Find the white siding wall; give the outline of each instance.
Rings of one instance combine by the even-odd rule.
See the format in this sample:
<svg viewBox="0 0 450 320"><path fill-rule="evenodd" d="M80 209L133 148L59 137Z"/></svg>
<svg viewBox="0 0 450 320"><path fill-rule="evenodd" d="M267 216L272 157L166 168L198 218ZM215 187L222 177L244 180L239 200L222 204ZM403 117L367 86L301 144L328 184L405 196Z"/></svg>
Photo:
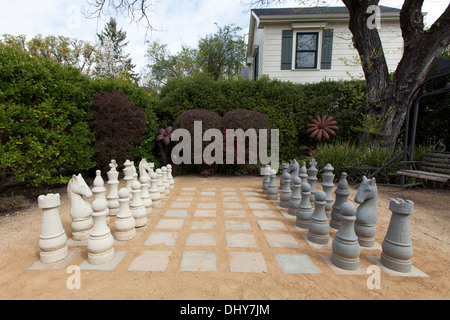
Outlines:
<svg viewBox="0 0 450 320"><path fill-rule="evenodd" d="M259 29L255 26L254 46L258 46L259 50L259 54L258 52L259 57L258 74L260 77L263 73L264 45L264 31L263 29ZM250 79L253 79L254 75L254 69L255 65L253 60L252 62ZM281 46L280 49L281 51Z"/></svg>
<svg viewBox="0 0 450 320"><path fill-rule="evenodd" d="M292 28L292 24L274 25L266 25L263 34L263 41L259 43L260 47L260 68L263 70L259 74L265 74L272 78L302 83L309 82L319 82L325 79L330 80L337 80L342 79L346 80L355 79L364 79L363 73L358 59L358 54L352 43L352 36L348 28L347 23L334 23L328 22L325 27L334 29L333 39L332 62L331 69L326 69L320 70L320 51L318 58L318 70L295 70L294 54L293 55L292 67L294 70L281 70L281 44L282 30ZM382 22L382 26L379 31L390 72L394 71L402 55L403 42L398 24ZM295 46L296 32L311 31L319 31L318 29L294 29L294 42L293 46L295 51ZM255 37L255 43L261 35L260 28ZM319 37L319 48L320 50L322 39L322 33L320 32ZM261 50L263 44L265 50Z"/></svg>

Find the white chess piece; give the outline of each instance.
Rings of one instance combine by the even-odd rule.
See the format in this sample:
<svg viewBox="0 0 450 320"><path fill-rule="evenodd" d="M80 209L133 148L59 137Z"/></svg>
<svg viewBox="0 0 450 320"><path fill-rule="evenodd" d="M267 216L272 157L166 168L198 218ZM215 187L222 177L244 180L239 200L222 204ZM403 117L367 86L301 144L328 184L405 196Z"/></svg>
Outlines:
<svg viewBox="0 0 450 320"><path fill-rule="evenodd" d="M134 181L131 186L133 194L133 198L130 204L130 209L133 214L133 216L135 220L135 227L137 228L146 226L148 222L147 215L147 211L142 201L141 196L141 186L140 182L136 181Z"/></svg>
<svg viewBox="0 0 450 320"><path fill-rule="evenodd" d="M167 178L167 169L164 165L161 169L162 171L162 181L164 186L165 192L165 194L169 194L170 192L170 183L168 179Z"/></svg>
<svg viewBox="0 0 450 320"><path fill-rule="evenodd" d="M167 167L167 177L169 181L169 185L170 187L168 188L173 189L174 189L174 179L172 173L172 167L169 163L166 167Z"/></svg>
<svg viewBox="0 0 450 320"><path fill-rule="evenodd" d="M107 209L107 202L103 199L95 199L92 204L94 224L89 237L87 245L88 253L88 262L95 265L104 264L112 260L114 256L114 239L111 234L110 230L106 223Z"/></svg>
<svg viewBox="0 0 450 320"><path fill-rule="evenodd" d="M120 207L116 217L115 224L115 231L114 236L116 240L120 241L124 241L129 240L134 238L136 234L135 224L135 220L129 206L130 202L129 196L129 192L127 188L121 188L119 191L119 197Z"/></svg>

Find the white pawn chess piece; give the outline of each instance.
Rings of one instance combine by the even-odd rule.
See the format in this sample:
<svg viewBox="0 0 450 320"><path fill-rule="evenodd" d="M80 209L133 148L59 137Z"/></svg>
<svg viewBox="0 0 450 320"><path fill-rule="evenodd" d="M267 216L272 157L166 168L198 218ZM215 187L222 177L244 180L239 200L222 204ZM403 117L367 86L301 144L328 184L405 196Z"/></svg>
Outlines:
<svg viewBox="0 0 450 320"><path fill-rule="evenodd" d="M94 195L94 200L99 199L105 200L107 203L106 194L106 188L104 185L104 181L101 175L101 171L100 170L96 170L96 176L93 182L93 185L92 192ZM106 223L110 222L109 212L109 208L107 206L106 210L107 214L106 215Z"/></svg>
<svg viewBox="0 0 450 320"><path fill-rule="evenodd" d="M167 167L167 178L169 181L169 185L170 187L168 188L173 189L174 189L174 179L172 173L172 166L173 165L169 164L165 167Z"/></svg>
<svg viewBox="0 0 450 320"><path fill-rule="evenodd" d="M155 208L160 206L161 204L161 197L158 186L158 176L156 172L151 172L150 175L151 181L150 188L149 193L150 191L150 196L152 200L152 207Z"/></svg>
<svg viewBox="0 0 450 320"><path fill-rule="evenodd" d="M308 240L314 243L321 244L327 244L329 241L329 234L330 228L327 217L325 211L326 201L326 193L321 190L315 192L315 208L308 225Z"/></svg>
<svg viewBox="0 0 450 320"><path fill-rule="evenodd" d="M117 168L117 164L115 160L113 159L109 165L110 169L107 173L109 190L107 198L109 213L110 216L115 216L119 210L118 191L119 179L118 181L119 172L115 169Z"/></svg>
<svg viewBox="0 0 450 320"><path fill-rule="evenodd" d="M130 209L132 213L135 220L135 227L137 228L146 226L148 222L147 213L147 211L142 201L141 196L141 186L140 182L136 181L135 180L132 184L132 190L133 196L132 200L130 204Z"/></svg>
<svg viewBox="0 0 450 320"><path fill-rule="evenodd" d="M170 192L170 183L168 179L167 178L167 169L164 165L161 169L162 171L162 181L164 186L165 192L165 194L169 194Z"/></svg>
<svg viewBox="0 0 450 320"><path fill-rule="evenodd" d="M108 263L114 258L114 239L106 222L107 210L107 202L103 199L95 199L92 204L94 224L87 243L88 255L88 261L90 264L97 265Z"/></svg>
<svg viewBox="0 0 450 320"><path fill-rule="evenodd" d="M129 240L134 238L136 234L135 224L135 220L129 206L130 205L129 192L127 188L121 188L118 193L119 197L120 207L116 217L115 224L115 231L114 236L116 240L120 241L124 241Z"/></svg>
<svg viewBox="0 0 450 320"><path fill-rule="evenodd" d="M67 192L70 203L70 214L72 218L72 240L77 241L87 240L89 237L91 228L93 227L92 210L91 205L87 199L91 198L93 194L91 190L81 175L82 174L73 175L67 186Z"/></svg>
<svg viewBox="0 0 450 320"><path fill-rule="evenodd" d="M40 261L43 263L51 263L59 261L67 257L68 255L67 237L63 228L58 208L61 204L60 199L60 195L57 193L53 194L51 193L46 195L40 195L38 198L38 205L42 210L42 214L41 229L39 241L40 255Z"/></svg>
<svg viewBox="0 0 450 320"><path fill-rule="evenodd" d="M162 170L163 169L159 168L155 170L157 171L156 172L158 177L158 183L157 185L160 193L161 199L164 199L165 197L165 191L164 184L162 180Z"/></svg>

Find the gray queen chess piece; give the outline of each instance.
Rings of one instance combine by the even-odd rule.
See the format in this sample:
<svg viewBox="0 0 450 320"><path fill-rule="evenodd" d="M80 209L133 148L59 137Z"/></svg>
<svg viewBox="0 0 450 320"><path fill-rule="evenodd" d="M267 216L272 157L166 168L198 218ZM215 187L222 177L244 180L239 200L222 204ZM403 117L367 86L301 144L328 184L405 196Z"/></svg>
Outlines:
<svg viewBox="0 0 450 320"><path fill-rule="evenodd" d="M380 259L381 264L388 268L398 272L406 273L411 271L412 267L412 262L411 258L413 254L410 232L409 216L413 213L413 209L414 203L409 200L398 199L390 199L389 208L392 212L392 214L387 233L382 244L382 251Z"/></svg>

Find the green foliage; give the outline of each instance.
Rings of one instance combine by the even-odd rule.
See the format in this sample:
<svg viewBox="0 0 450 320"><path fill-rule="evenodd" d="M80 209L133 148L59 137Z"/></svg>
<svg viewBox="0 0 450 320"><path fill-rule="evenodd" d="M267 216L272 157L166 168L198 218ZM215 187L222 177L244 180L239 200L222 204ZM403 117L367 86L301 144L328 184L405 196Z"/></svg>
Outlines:
<svg viewBox="0 0 450 320"><path fill-rule="evenodd" d="M304 145L315 146L316 142L310 139L306 133L306 125L316 114L334 116L339 123L340 129L334 139L339 139L351 141L358 137L358 133L351 130L350 125L360 119L365 102L365 86L363 81L328 81L312 84L296 84L262 77L255 81L244 79L224 79L216 81L205 75L200 74L189 78L173 78L162 88L155 105L155 111L160 121L160 127L170 126L179 115L188 109L203 109L216 112L223 117L227 112L235 109L250 110L268 115L271 129L279 129L280 139L280 161L287 162L301 155L299 146Z"/></svg>
<svg viewBox="0 0 450 320"><path fill-rule="evenodd" d="M0 198L0 212L4 212L21 208L26 204L25 196L21 195L18 195L13 194L9 195L1 195Z"/></svg>
<svg viewBox="0 0 450 320"><path fill-rule="evenodd" d="M91 168L95 165L93 161L94 150L91 146L93 139L93 135L87 123L90 117L89 108L90 97L85 89L89 84L89 80L75 68L63 66L40 57L31 57L27 54L8 47L0 48L0 137L1 141L0 154L0 168L2 176L13 175L15 179L33 185L37 185L43 182L48 183L63 183L69 181L69 174Z"/></svg>

